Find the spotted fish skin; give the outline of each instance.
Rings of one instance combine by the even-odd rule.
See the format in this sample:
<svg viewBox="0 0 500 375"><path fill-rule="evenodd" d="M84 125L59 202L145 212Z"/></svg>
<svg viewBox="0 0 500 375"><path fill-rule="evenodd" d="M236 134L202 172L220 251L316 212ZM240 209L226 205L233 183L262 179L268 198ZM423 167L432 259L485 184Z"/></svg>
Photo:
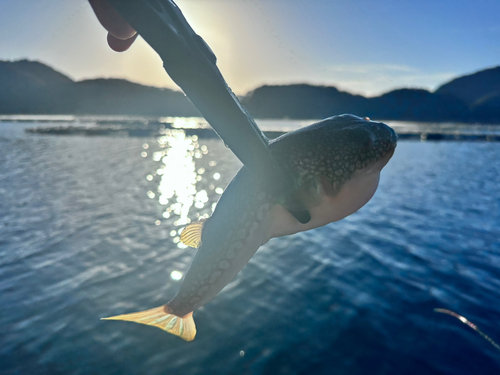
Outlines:
<svg viewBox="0 0 500 375"><path fill-rule="evenodd" d="M273 187L272 181L267 181L251 174L244 166L231 182L221 197L213 214L203 225L200 242L200 222L186 229L185 240L195 246L201 245L175 297L165 305L143 311L115 316L103 319L129 321L156 327L178 336L187 341L193 340L196 335L196 327L193 318L193 311L209 301L219 293L247 263L260 246L272 238L308 230L342 219L362 207L374 194L378 185L380 172L392 156L396 145L397 138L393 130L384 124L365 120L352 115L342 115L329 118L318 123L280 137L270 144L270 149L275 158L297 179L299 185L293 187L294 195L278 196L271 194ZM312 218L306 223L301 223L284 208L284 203L290 210L307 208Z"/></svg>
<svg viewBox="0 0 500 375"><path fill-rule="evenodd" d="M270 210L273 199L270 195L258 190L247 171L241 170L225 190L233 194L223 194L212 216L204 226L201 241L201 245L183 281L178 294L167 304L177 314L183 315L198 308L210 300L229 282L235 277L262 244L268 241L266 228L270 225Z"/></svg>
<svg viewBox="0 0 500 375"><path fill-rule="evenodd" d="M397 138L395 132L385 124L365 120L354 115L342 115L329 118L310 126L284 135L271 142L270 147L273 156L298 179L300 188L297 193L298 200L311 210L311 223L302 225L280 205L285 203L285 197L272 196L269 181L257 180L244 166L228 186L220 199L212 216L205 224L201 238L201 245L188 271L176 296L166 304L176 316L183 316L195 310L216 296L236 275L247 263L261 245L267 242L270 238L310 229L338 220L357 210L369 200L378 186L378 174L390 158L396 146ZM329 213L330 207L335 212ZM358 196L363 196L358 202Z"/></svg>

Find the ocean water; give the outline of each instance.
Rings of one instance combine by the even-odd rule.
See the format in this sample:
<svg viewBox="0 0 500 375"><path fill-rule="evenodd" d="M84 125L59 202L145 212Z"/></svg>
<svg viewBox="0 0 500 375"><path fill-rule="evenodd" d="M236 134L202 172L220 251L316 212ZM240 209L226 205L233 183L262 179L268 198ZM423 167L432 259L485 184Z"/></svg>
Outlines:
<svg viewBox="0 0 500 375"><path fill-rule="evenodd" d="M500 352L459 320L432 310L444 307L466 317L495 341L500 342L500 143L400 141L392 159L383 171L378 192L363 209L343 220L315 230L272 240L261 248L236 278L215 299L194 313L198 334L194 342L186 342L155 328L125 322L99 321L101 317L160 306L174 295L195 251L179 244L179 232L188 221L209 215L222 191L241 164L217 139L202 139L175 129L158 138L51 136L24 133L26 127L51 125L50 121L42 123L0 121L0 374L461 374L500 374Z"/></svg>

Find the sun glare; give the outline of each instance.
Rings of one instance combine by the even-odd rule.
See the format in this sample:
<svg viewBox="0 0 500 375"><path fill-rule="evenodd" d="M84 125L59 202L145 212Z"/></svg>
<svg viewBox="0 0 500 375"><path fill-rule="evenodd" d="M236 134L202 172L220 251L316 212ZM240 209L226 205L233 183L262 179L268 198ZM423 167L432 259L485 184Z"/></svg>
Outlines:
<svg viewBox="0 0 500 375"><path fill-rule="evenodd" d="M174 280L178 280L182 279L183 275L181 272L177 271L172 271L170 275L170 277Z"/></svg>
<svg viewBox="0 0 500 375"><path fill-rule="evenodd" d="M155 153L154 159L162 162L163 166L156 173L162 177L158 187L159 201L162 205L169 205L165 212L164 217L168 217L173 214L180 216L173 224L177 226L187 225L190 221L188 216L190 209L195 202L197 177L195 161L193 159L195 152L199 147L197 141L197 137L190 137L186 136L185 132L180 130L174 130L161 137L157 140L161 147L166 148L162 151Z"/></svg>
<svg viewBox="0 0 500 375"><path fill-rule="evenodd" d="M156 164L153 171L145 176L146 180L158 186L151 186L145 194L151 199L157 199L162 209L161 215L153 223L158 226L166 225L172 242L179 248L188 247L180 241L180 234L186 225L200 218L207 218L214 209L216 204L213 200L223 193L224 189L215 185L224 181L220 173L216 170L217 162L213 160L201 160L210 153L208 146L200 143L197 135L188 136L184 130L178 129L163 129L160 136L156 139L157 145L144 143L142 148L149 151L147 157L152 159ZM176 123L181 126L181 119ZM190 121L186 119L186 125Z"/></svg>

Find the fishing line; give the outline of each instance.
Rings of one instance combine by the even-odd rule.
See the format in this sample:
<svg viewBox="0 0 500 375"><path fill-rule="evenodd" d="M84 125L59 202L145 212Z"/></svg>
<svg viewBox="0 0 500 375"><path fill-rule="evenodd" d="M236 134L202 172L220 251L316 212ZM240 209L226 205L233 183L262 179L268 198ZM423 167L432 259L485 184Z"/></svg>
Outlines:
<svg viewBox="0 0 500 375"><path fill-rule="evenodd" d="M435 308L434 310L435 312L447 314L452 316L458 319L463 323L467 325L472 329L475 331L494 346L499 352L500 350L500 345L499 345L492 339L487 335L480 330L477 326L464 317L450 310L439 308Z"/></svg>

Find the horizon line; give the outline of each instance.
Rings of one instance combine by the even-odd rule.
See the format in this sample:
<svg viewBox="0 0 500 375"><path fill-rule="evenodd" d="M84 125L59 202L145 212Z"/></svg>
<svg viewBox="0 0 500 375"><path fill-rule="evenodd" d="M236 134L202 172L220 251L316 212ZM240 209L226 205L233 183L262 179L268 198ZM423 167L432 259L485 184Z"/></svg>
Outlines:
<svg viewBox="0 0 500 375"><path fill-rule="evenodd" d="M334 88L340 92L348 93L349 95L360 96L367 98L376 98L392 92L403 90L420 90L434 93L442 86L451 82L456 79L473 75L485 71L500 68L500 65L497 65L476 70L472 72L463 75L459 75L439 85L436 89L432 90L423 87L413 86L406 86L395 88L377 95L370 95L354 92L348 89L339 89L337 85L331 85L324 83L315 83L304 81L285 83L264 83L259 85L243 94L235 94L239 97L246 97L254 91L262 87L297 86L301 85L315 87L319 87ZM38 59L32 59L25 57L27 58L9 59L0 59L0 63L4 62L9 63L15 63L24 61L38 63L48 67L56 72L65 76L75 83L97 80L120 80L146 87L171 90L171 91L184 93L180 87L173 88L165 86L158 86L146 84L125 78L115 76L111 77L103 77L103 76L84 78L79 80L75 79L70 75L59 70L53 66ZM165 74L169 75L166 71Z"/></svg>

